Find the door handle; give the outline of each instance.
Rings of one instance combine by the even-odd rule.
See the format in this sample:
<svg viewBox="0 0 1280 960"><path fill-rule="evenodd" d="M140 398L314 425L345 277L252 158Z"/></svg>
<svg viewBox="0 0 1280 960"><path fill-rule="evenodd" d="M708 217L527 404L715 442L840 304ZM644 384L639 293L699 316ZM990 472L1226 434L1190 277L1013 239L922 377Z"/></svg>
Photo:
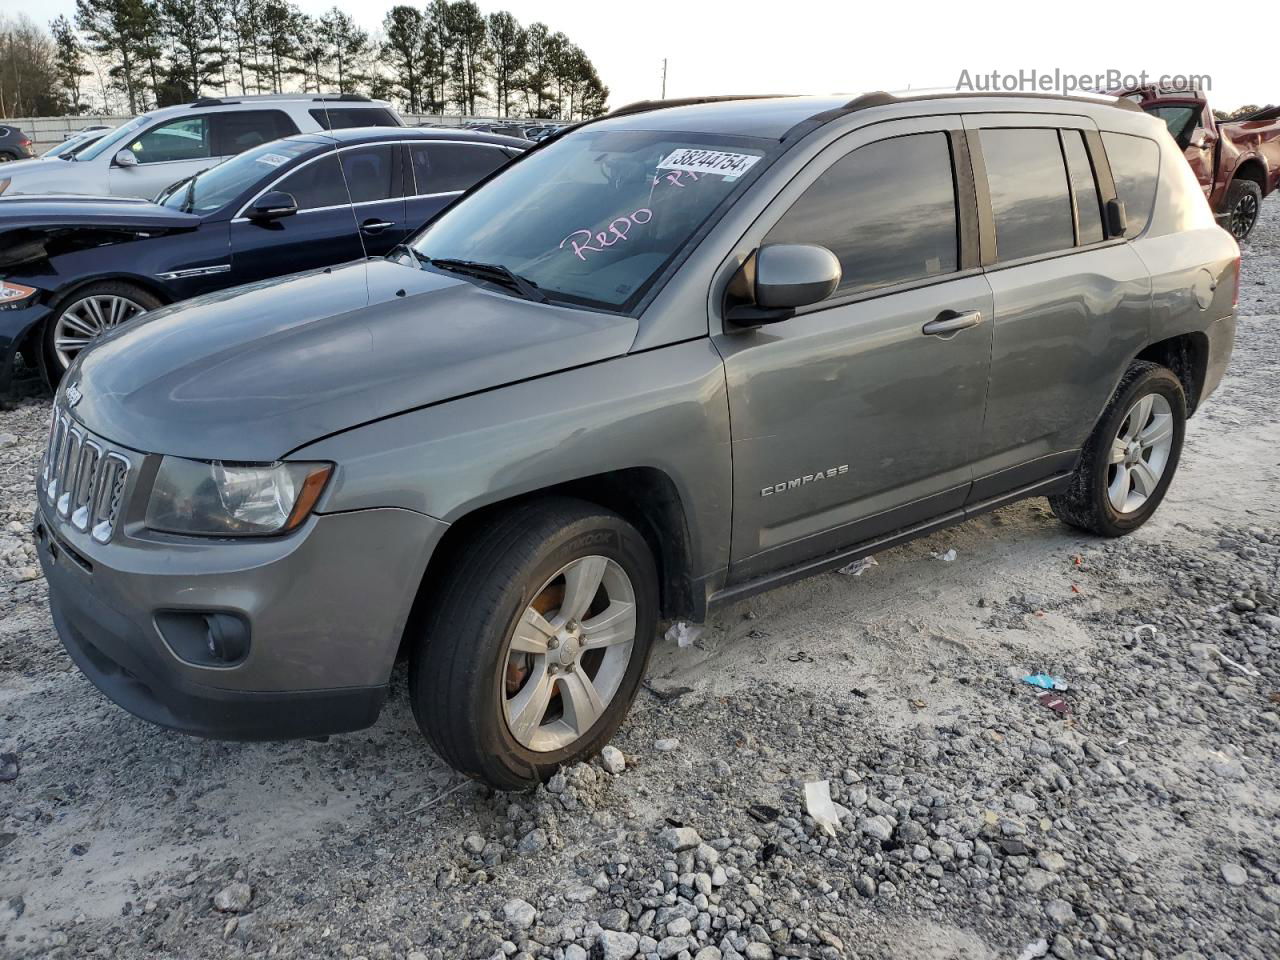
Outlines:
<svg viewBox="0 0 1280 960"><path fill-rule="evenodd" d="M392 222L371 219L363 222L360 228L363 232L370 234L376 234L394 225Z"/></svg>
<svg viewBox="0 0 1280 960"><path fill-rule="evenodd" d="M979 325L983 322L983 314L978 309L959 313L947 309L938 315L935 319L924 324L922 334L933 336L948 337L962 330Z"/></svg>

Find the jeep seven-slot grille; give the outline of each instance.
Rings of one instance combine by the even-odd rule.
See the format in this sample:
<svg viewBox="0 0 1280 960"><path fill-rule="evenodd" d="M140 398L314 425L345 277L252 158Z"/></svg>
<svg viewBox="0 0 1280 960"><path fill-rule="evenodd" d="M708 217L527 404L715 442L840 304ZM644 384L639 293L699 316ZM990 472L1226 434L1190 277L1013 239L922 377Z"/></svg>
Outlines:
<svg viewBox="0 0 1280 960"><path fill-rule="evenodd" d="M90 532L93 539L106 544L112 537L117 525L130 464L126 458L106 449L103 442L91 434L60 410L56 409L41 477L47 502L60 518L67 520L78 530Z"/></svg>

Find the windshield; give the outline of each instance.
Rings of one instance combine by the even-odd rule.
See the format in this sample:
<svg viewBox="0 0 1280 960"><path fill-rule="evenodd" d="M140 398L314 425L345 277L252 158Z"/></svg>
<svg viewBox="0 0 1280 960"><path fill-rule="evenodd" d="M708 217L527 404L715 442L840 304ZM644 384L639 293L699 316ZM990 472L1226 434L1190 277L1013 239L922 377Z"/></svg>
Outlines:
<svg viewBox="0 0 1280 960"><path fill-rule="evenodd" d="M583 130L533 153L443 213L411 245L425 258L463 260L499 265L535 283L549 298L624 311L633 308L655 279L726 198L764 166L757 163L777 145L761 139L672 132Z"/></svg>
<svg viewBox="0 0 1280 960"><path fill-rule="evenodd" d="M156 198L163 206L199 214L205 214L218 210L275 171L303 154L314 151L317 147L316 142L281 140L253 148L167 188Z"/></svg>
<svg viewBox="0 0 1280 960"><path fill-rule="evenodd" d="M128 139L131 134L149 122L150 118L144 114L113 130L108 132L99 140L82 153L77 154L77 159L85 161L93 159L114 148L122 141Z"/></svg>

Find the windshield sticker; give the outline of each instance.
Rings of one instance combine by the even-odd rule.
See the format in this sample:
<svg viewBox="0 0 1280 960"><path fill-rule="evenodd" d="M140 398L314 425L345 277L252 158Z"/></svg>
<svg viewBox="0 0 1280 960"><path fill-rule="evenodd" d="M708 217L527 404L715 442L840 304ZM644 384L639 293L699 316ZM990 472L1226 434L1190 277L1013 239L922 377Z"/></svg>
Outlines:
<svg viewBox="0 0 1280 960"><path fill-rule="evenodd" d="M289 158L278 154L269 153L257 158L257 162L266 164L272 167L277 167L288 162Z"/></svg>
<svg viewBox="0 0 1280 960"><path fill-rule="evenodd" d="M761 157L754 155L699 149L687 148L675 150L658 165L658 170L673 170L701 174L712 174L721 176L727 179L733 179L746 173Z"/></svg>
<svg viewBox="0 0 1280 960"><path fill-rule="evenodd" d="M627 216L620 216L611 221L605 231L595 231L585 228L575 231L561 241L559 248L563 250L569 244L569 250L582 261L587 261L587 252L602 252L609 247L626 240L634 225L645 225L653 219L653 212L647 208L639 208Z"/></svg>

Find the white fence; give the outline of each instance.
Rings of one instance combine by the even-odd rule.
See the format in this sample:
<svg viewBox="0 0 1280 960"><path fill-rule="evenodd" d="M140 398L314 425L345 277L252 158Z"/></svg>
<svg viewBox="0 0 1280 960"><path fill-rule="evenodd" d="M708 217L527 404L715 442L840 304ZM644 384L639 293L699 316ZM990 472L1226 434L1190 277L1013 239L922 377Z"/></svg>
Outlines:
<svg viewBox="0 0 1280 960"><path fill-rule="evenodd" d="M84 115L64 117L28 117L0 119L0 125L17 126L32 139L35 152L39 155L66 139L68 135L92 125L108 125L114 127L129 120L130 116L105 116ZM449 126L460 125L471 121L504 122L495 117L471 116L456 114L434 114L424 115L400 114L407 125L423 124ZM510 122L521 123L519 119L512 118ZM542 121L528 120L531 125Z"/></svg>

